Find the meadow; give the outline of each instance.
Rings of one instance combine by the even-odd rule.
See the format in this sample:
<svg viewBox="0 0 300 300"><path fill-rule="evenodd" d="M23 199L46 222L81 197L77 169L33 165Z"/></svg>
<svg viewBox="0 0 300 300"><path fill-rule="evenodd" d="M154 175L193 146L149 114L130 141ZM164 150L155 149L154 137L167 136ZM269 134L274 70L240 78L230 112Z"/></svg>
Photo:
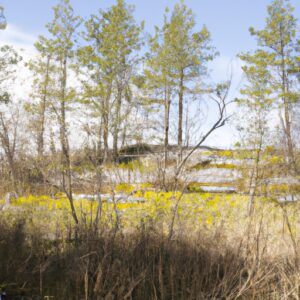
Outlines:
<svg viewBox="0 0 300 300"><path fill-rule="evenodd" d="M130 194L138 199L143 198L144 202L119 203L115 201L109 202L104 201L100 202L81 199L74 202L80 221L78 225L74 224L67 199L61 192L53 197L30 195L13 200L10 207L2 206L0 225L0 282L10 295L22 295L28 299L44 299L48 296L54 299L299 299L299 271L299 212L299 203L280 204L267 198L256 197L254 214L248 217L248 196L236 194L157 192L145 185L135 192L129 185L119 185L117 191Z"/></svg>

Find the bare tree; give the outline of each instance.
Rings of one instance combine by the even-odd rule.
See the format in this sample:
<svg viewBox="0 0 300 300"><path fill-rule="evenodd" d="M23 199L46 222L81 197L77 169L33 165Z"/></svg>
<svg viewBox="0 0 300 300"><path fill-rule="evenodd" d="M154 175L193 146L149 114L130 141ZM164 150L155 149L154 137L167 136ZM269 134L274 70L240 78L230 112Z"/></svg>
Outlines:
<svg viewBox="0 0 300 300"><path fill-rule="evenodd" d="M229 119L231 117L227 115L227 108L233 101L229 100L228 96L231 84L231 80L222 84L218 84L213 94L210 95L210 98L214 104L215 103L217 110L217 117L213 123L200 138L198 142L190 149L187 152L183 158L179 163L176 168L174 174L174 185L172 189L174 191L178 190L178 186L180 177L181 176L188 161L193 154L215 131L224 126ZM169 229L169 239L171 239L173 235L174 227L175 222L178 211L179 204L183 196L183 191L185 188L184 186L181 194L176 200L174 205L173 212Z"/></svg>

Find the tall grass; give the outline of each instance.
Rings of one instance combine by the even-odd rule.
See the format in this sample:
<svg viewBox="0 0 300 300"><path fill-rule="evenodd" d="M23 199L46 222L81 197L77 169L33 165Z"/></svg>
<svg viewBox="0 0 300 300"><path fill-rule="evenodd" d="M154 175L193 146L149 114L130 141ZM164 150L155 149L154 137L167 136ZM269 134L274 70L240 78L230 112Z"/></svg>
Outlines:
<svg viewBox="0 0 300 300"><path fill-rule="evenodd" d="M253 217L236 237L232 237L222 225L208 232L203 225L190 233L183 223L178 227L171 240L166 235L159 224L144 220L137 223L134 228L120 228L102 225L100 228L96 228L86 221L82 221L79 226L68 225L67 230L61 230L58 226L50 235L21 212L15 212L13 219L0 219L0 286L6 289L12 300L18 295L28 296L23 299L46 299L45 296L52 296L56 299L87 299L91 300L110 299L260 299L299 299L300 274L293 252L283 252L278 249L273 251L268 229L263 218Z"/></svg>

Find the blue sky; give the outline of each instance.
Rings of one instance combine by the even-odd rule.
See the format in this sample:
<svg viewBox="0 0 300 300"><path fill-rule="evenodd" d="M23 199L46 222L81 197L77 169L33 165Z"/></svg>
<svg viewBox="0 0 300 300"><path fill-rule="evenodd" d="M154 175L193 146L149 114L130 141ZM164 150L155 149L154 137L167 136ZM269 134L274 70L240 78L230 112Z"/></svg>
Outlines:
<svg viewBox="0 0 300 300"><path fill-rule="evenodd" d="M211 33L213 44L220 53L220 56L210 65L212 81L217 82L228 78L229 70L233 70L234 75L232 88L231 97L236 97L242 81L242 76L241 65L239 61L236 57L238 53L255 49L256 45L255 39L251 37L248 30L250 26L258 29L263 27L267 13L266 8L271 2L271 0L185 0L186 4L194 11L198 28L205 24ZM33 44L36 40L37 36L41 34L47 34L45 24L51 20L53 16L51 8L59 2L58 0L0 0L0 5L4 6L5 10L5 15L8 22L8 28L4 31L0 31L0 44L7 43L23 48L29 53L34 51ZM127 0L127 3L135 5L135 15L137 22L145 20L145 31L151 33L155 25L162 25L164 11L166 7L172 8L177 1L173 0L138 0ZM95 14L100 8L104 9L115 3L115 1L109 0L71 0L75 12L84 18L88 18L91 14ZM224 128L210 139L209 144L227 147L231 147L236 139L232 124ZM25 72L23 76L25 84L21 84L22 88L18 88L17 94L22 95L26 94L30 89L27 82L27 92L26 90L26 76L29 75ZM300 19L300 0L290 0L291 4L295 7L295 16Z"/></svg>
<svg viewBox="0 0 300 300"><path fill-rule="evenodd" d="M247 50L253 48L255 44L253 39L248 33L249 26L262 27L266 14L266 6L272 1L268 0L186 0L187 5L194 11L198 25L206 24L212 34L213 42L222 55L229 56L235 56L238 52ZM34 35L45 33L45 23L51 20L52 16L51 7L55 5L58 1L54 0L0 0L0 2L5 8L5 14L9 22L20 28L26 33ZM177 1L169 0L153 0L149 1L145 0L128 0L127 3L133 4L136 9L135 14L137 21L145 20L146 31L151 32L155 24L161 24L165 7L172 8ZM95 13L100 8L110 7L115 1L107 0L70 0L76 12L84 17L88 17L91 13ZM295 15L300 17L300 1L292 0L291 3L296 8Z"/></svg>

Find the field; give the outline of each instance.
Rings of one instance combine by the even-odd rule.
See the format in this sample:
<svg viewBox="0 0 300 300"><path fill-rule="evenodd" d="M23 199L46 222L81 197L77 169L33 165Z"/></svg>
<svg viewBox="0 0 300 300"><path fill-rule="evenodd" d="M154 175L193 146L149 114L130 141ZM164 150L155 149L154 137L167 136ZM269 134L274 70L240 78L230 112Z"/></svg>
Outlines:
<svg viewBox="0 0 300 300"><path fill-rule="evenodd" d="M31 195L13 200L9 208L2 207L0 225L0 281L10 294L31 296L27 299L40 299L45 296L52 296L56 299L299 299L299 255L298 251L299 235L299 203L281 204L262 198L256 198L255 213L249 218L247 214L248 197L236 194L225 194L156 192L141 188L133 196L139 199L143 197L145 202L128 203L104 202L99 206L97 201L78 200L74 203L80 219L79 225L74 225L67 200L62 193L52 197ZM122 189L131 192L130 187Z"/></svg>

